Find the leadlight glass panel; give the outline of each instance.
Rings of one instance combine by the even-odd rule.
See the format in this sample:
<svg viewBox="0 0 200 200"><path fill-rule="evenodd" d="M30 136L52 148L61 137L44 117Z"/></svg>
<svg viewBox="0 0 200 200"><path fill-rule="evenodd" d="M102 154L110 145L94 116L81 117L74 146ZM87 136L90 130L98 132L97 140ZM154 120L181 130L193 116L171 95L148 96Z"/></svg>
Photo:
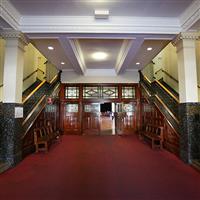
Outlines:
<svg viewBox="0 0 200 200"><path fill-rule="evenodd" d="M122 87L122 98L127 99L131 98L135 98L135 87L131 86L126 86Z"/></svg>
<svg viewBox="0 0 200 200"><path fill-rule="evenodd" d="M68 86L70 87L66 87L65 92L65 98L70 99L78 99L79 97L79 87L73 86Z"/></svg>
<svg viewBox="0 0 200 200"><path fill-rule="evenodd" d="M97 99L101 97L101 90L100 86L85 86L83 89L83 98L90 99Z"/></svg>
<svg viewBox="0 0 200 200"><path fill-rule="evenodd" d="M98 103L91 103L93 104L88 104L84 105L84 112L91 112L96 113L100 112L100 104Z"/></svg>
<svg viewBox="0 0 200 200"><path fill-rule="evenodd" d="M123 104L123 108L124 112L134 112L135 110L135 105L133 104Z"/></svg>
<svg viewBox="0 0 200 200"><path fill-rule="evenodd" d="M78 111L78 104L66 104L66 112L69 113L77 113Z"/></svg>
<svg viewBox="0 0 200 200"><path fill-rule="evenodd" d="M102 98L105 99L109 99L118 98L118 87L110 86L105 86L107 87L102 87Z"/></svg>

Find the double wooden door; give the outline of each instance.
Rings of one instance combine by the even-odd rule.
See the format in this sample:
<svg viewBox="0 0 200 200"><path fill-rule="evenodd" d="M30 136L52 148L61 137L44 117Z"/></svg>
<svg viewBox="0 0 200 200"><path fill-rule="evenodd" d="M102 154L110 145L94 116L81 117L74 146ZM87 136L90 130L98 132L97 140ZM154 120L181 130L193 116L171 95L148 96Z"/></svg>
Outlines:
<svg viewBox="0 0 200 200"><path fill-rule="evenodd" d="M85 103L81 104L77 103L70 103L65 105L64 129L64 133L67 134L77 134L92 135L96 135L100 134L100 113L100 103ZM135 103L131 102L133 103L115 103L115 111L114 115L115 125L115 133L118 134L132 134L135 132L136 128L136 107Z"/></svg>
<svg viewBox="0 0 200 200"><path fill-rule="evenodd" d="M98 103L85 103L83 104L82 117L82 133L88 135L96 135L100 134L100 104Z"/></svg>
<svg viewBox="0 0 200 200"><path fill-rule="evenodd" d="M125 135L134 134L136 129L137 124L136 121L136 107L135 103L131 102L132 103L116 103L115 106L115 128L116 134L123 135Z"/></svg>

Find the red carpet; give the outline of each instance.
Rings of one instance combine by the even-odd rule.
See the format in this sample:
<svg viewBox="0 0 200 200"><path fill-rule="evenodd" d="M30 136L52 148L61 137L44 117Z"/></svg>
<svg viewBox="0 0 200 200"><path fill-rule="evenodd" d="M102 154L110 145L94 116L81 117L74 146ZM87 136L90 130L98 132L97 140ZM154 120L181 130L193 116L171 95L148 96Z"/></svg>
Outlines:
<svg viewBox="0 0 200 200"><path fill-rule="evenodd" d="M32 155L28 157L15 168L10 170L5 173L0 175L0 200L7 200L64 200L120 200L200 200L200 174L188 166L184 164L173 155L164 151L154 151L147 145L142 143L134 137L104 136L99 137L97 136L64 136L61 143L53 146L47 154L43 153Z"/></svg>

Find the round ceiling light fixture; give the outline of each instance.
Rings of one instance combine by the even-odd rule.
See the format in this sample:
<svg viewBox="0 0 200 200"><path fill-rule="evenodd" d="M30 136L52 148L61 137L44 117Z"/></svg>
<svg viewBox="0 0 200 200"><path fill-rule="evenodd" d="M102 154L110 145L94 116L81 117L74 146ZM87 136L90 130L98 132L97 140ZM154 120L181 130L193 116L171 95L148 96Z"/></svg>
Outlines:
<svg viewBox="0 0 200 200"><path fill-rule="evenodd" d="M61 62L61 65L65 65L65 62Z"/></svg>
<svg viewBox="0 0 200 200"><path fill-rule="evenodd" d="M149 47L148 46L147 51L150 51L154 48L150 47Z"/></svg>
<svg viewBox="0 0 200 200"><path fill-rule="evenodd" d="M54 47L52 46L48 46L49 51L50 50L54 50Z"/></svg>
<svg viewBox="0 0 200 200"><path fill-rule="evenodd" d="M104 52L96 52L92 54L92 58L99 61L104 60L106 60L108 56L108 54Z"/></svg>
<svg viewBox="0 0 200 200"><path fill-rule="evenodd" d="M140 65L140 62L137 62L136 65Z"/></svg>

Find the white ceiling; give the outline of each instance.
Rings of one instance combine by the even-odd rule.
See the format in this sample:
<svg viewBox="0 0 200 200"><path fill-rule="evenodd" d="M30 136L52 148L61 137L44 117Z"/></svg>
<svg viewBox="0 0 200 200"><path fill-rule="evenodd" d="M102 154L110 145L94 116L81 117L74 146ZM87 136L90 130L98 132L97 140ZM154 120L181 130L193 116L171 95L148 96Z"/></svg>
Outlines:
<svg viewBox="0 0 200 200"><path fill-rule="evenodd" d="M0 0L2 18L15 29L24 32L31 40L34 44L45 56L50 61L60 69L65 70L73 70L79 74L86 74L88 71L100 69L107 70L114 70L116 74L120 74L132 69L136 70L141 69L151 61L176 35L182 31L192 30L200 30L200 0ZM109 9L110 15L108 19L95 19L94 14L94 9ZM103 61L97 61L91 58L92 52L103 51L109 55L107 60ZM53 51L48 51L48 46L55 46ZM147 51L147 47L152 47L153 51ZM65 61L65 65L59 64ZM138 61L141 65L135 65Z"/></svg>
<svg viewBox="0 0 200 200"><path fill-rule="evenodd" d="M31 16L37 15L44 16L42 15L51 16L89 16L93 15L95 9L109 9L112 16L125 16L148 17L178 17L192 2L192 0L10 0L10 1L22 15Z"/></svg>
<svg viewBox="0 0 200 200"><path fill-rule="evenodd" d="M116 63L116 59L119 54L119 52L123 42L123 40L119 39L79 39L78 42L80 46L83 56L85 64L88 69L99 69L97 68L106 69L115 68ZM95 52L104 52L108 55L108 59L103 61L98 61L93 59L91 55Z"/></svg>

